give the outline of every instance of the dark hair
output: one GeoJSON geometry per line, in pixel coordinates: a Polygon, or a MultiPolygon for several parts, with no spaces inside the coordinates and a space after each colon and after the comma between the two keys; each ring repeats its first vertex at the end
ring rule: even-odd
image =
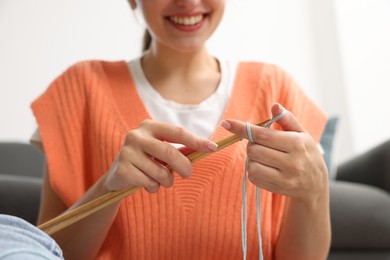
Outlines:
{"type": "Polygon", "coordinates": [[[147,51],[150,47],[152,39],[150,32],[149,32],[147,28],[144,33],[143,39],[142,50],[143,52],[147,51]]]}

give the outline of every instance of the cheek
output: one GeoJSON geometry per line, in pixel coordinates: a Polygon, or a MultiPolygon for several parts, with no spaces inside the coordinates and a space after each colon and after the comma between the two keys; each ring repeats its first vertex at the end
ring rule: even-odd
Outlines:
{"type": "Polygon", "coordinates": [[[153,25],[156,24],[159,19],[162,19],[160,12],[161,8],[159,3],[158,2],[160,1],[152,0],[148,0],[144,1],[135,1],[137,2],[138,10],[140,14],[143,18],[147,24],[148,27],[153,25]]]}
{"type": "Polygon", "coordinates": [[[215,27],[217,27],[221,21],[224,15],[225,9],[225,1],[216,1],[218,0],[214,1],[217,2],[214,6],[214,10],[212,18],[212,22],[215,27]]]}
{"type": "Polygon", "coordinates": [[[155,38],[159,35],[161,35],[161,33],[163,30],[163,26],[164,18],[159,15],[155,12],[152,11],[146,12],[147,11],[143,12],[143,18],[145,22],[145,26],[147,27],[149,31],[153,36],[155,38]]]}

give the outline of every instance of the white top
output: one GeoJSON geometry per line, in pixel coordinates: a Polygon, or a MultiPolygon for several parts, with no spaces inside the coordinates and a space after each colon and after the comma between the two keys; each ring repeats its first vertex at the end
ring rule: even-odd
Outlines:
{"type": "MultiPolygon", "coordinates": [[[[160,122],[164,122],[180,126],[203,138],[209,139],[219,123],[220,120],[230,98],[236,72],[237,62],[219,60],[221,74],[221,78],[216,91],[205,100],[198,104],[182,104],[163,98],[151,85],[146,78],[141,65],[141,57],[128,62],[129,69],[138,93],[145,107],[152,119],[160,122]]],[[[31,138],[31,141],[41,142],[38,128],[31,138]]]]}
{"type": "Polygon", "coordinates": [[[218,86],[215,92],[199,104],[182,104],[163,98],[151,85],[148,81],[142,69],[140,59],[136,59],[129,62],[129,68],[137,90],[146,108],[152,119],[160,122],[164,122],[180,126],[201,137],[206,139],[210,138],[217,126],[225,109],[230,97],[236,69],[236,64],[231,62],[220,62],[221,78],[218,86]]]}

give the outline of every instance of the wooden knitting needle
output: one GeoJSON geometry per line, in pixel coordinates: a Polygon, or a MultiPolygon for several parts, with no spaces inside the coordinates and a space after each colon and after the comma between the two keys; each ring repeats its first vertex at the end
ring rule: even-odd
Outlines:
{"type": "MultiPolygon", "coordinates": [[[[51,235],[84,218],[99,210],[120,200],[128,196],[134,192],[140,189],[140,187],[134,187],[128,189],[109,192],[99,197],[76,208],[68,211],[57,217],[42,224],[37,227],[50,235],[51,235]]],[[[215,151],[209,152],[190,151],[190,153],[186,155],[191,162],[195,162],[200,160],[235,143],[241,139],[241,137],[237,135],[231,135],[217,142],[218,147],[215,151]]],[[[263,126],[271,120],[269,119],[263,121],[256,124],[258,126],[263,126]]]]}

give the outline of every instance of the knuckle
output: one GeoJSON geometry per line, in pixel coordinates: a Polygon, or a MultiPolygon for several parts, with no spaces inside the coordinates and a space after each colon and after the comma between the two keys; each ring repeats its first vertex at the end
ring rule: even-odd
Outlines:
{"type": "Polygon", "coordinates": [[[133,160],[138,157],[136,153],[131,147],[123,146],[120,150],[117,156],[117,159],[118,163],[123,163],[127,165],[131,164],[135,161],[133,160]]]}
{"type": "Polygon", "coordinates": [[[301,173],[302,171],[303,173],[304,168],[303,164],[299,161],[295,161],[291,163],[290,166],[291,171],[296,175],[300,175],[301,173]]]}
{"type": "Polygon", "coordinates": [[[201,138],[196,138],[195,142],[195,146],[201,148],[206,148],[206,145],[201,138]]]}
{"type": "Polygon", "coordinates": [[[122,188],[126,187],[132,183],[131,178],[131,165],[130,165],[126,163],[122,162],[123,163],[119,163],[114,174],[115,174],[115,179],[124,187],[122,188]]]}
{"type": "Polygon", "coordinates": [[[150,124],[151,126],[151,124],[153,120],[149,119],[146,119],[142,121],[140,125],[140,127],[148,127],[150,124]]]}
{"type": "Polygon", "coordinates": [[[296,188],[300,189],[304,188],[305,184],[304,186],[304,182],[302,178],[294,178],[292,184],[294,188],[296,188]]]}
{"type": "Polygon", "coordinates": [[[128,168],[126,164],[122,162],[123,163],[119,163],[115,172],[116,177],[120,180],[122,180],[122,181],[126,179],[129,171],[129,166],[128,168]]]}
{"type": "Polygon", "coordinates": [[[193,167],[190,161],[187,161],[186,164],[186,168],[185,166],[188,177],[190,175],[192,171],[192,167],[193,167]]]}
{"type": "Polygon", "coordinates": [[[167,145],[165,150],[164,152],[166,160],[170,162],[174,161],[177,157],[178,156],[178,152],[177,149],[169,145],[167,145]]]}
{"type": "Polygon", "coordinates": [[[304,137],[299,133],[294,133],[292,136],[292,141],[293,145],[297,151],[305,151],[306,147],[306,142],[304,137]]]}
{"type": "Polygon", "coordinates": [[[184,128],[179,126],[175,126],[175,127],[174,131],[176,135],[179,139],[180,140],[184,138],[185,138],[188,133],[188,131],[184,128]]]}
{"type": "Polygon", "coordinates": [[[288,176],[283,176],[285,177],[280,180],[281,185],[285,188],[285,189],[290,190],[293,188],[294,184],[294,178],[292,178],[288,176]]]}
{"type": "Polygon", "coordinates": [[[257,175],[253,172],[249,172],[248,170],[248,178],[252,183],[256,183],[257,177],[257,175]]]}
{"type": "Polygon", "coordinates": [[[167,188],[168,188],[172,187],[174,182],[172,181],[174,180],[170,180],[170,181],[164,184],[163,186],[167,188]]]}
{"type": "Polygon", "coordinates": [[[252,134],[254,138],[254,140],[260,143],[261,142],[268,141],[270,138],[269,130],[268,132],[267,129],[260,129],[260,131],[254,131],[254,134],[252,131],[252,134]]]}
{"type": "Polygon", "coordinates": [[[158,173],[158,180],[164,187],[168,187],[172,186],[173,182],[172,178],[171,178],[170,174],[167,170],[163,169],[160,169],[158,173]]]}
{"type": "Polygon", "coordinates": [[[184,162],[184,165],[181,166],[180,174],[183,178],[187,178],[191,175],[192,169],[192,165],[189,160],[188,162],[184,162]]]}
{"type": "Polygon", "coordinates": [[[150,180],[146,182],[144,186],[149,192],[157,192],[159,188],[159,184],[156,181],[150,180]]]}
{"type": "Polygon", "coordinates": [[[125,145],[129,145],[135,142],[139,137],[139,135],[136,130],[130,130],[132,131],[128,131],[125,137],[125,145]]]}
{"type": "Polygon", "coordinates": [[[253,174],[249,173],[248,174],[248,180],[252,182],[252,183],[255,182],[255,179],[253,174]]]}
{"type": "Polygon", "coordinates": [[[297,177],[293,178],[290,178],[286,180],[285,181],[285,186],[287,190],[292,191],[299,189],[300,185],[300,183],[299,178],[295,178],[297,177]]]}
{"type": "Polygon", "coordinates": [[[257,170],[257,166],[256,163],[255,163],[251,161],[249,161],[247,167],[248,176],[250,175],[254,175],[257,170]]]}
{"type": "Polygon", "coordinates": [[[247,149],[247,156],[251,159],[255,158],[256,150],[256,149],[255,145],[251,144],[248,144],[247,149]]]}
{"type": "Polygon", "coordinates": [[[129,154],[129,150],[128,148],[124,146],[124,147],[121,148],[118,155],[118,158],[120,162],[126,161],[127,157],[128,159],[129,154]]]}

